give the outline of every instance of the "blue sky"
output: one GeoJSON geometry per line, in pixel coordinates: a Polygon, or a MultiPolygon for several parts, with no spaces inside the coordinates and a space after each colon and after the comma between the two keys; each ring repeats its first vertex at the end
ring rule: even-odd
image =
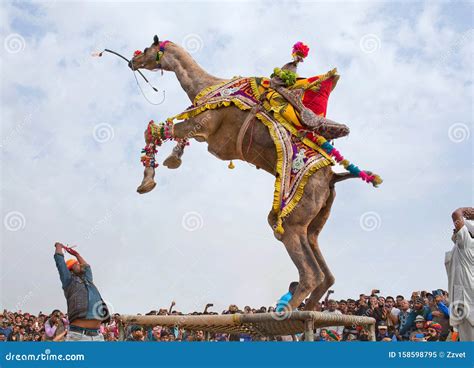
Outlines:
{"type": "MultiPolygon", "coordinates": [[[[378,172],[386,181],[377,191],[359,181],[340,183],[330,219],[321,235],[321,247],[336,278],[335,298],[346,298],[378,287],[384,295],[402,294],[409,296],[413,290],[447,288],[443,254],[452,247],[450,214],[455,208],[473,204],[473,168],[472,51],[473,45],[472,2],[299,2],[271,3],[258,2],[193,3],[58,2],[2,2],[0,15],[1,57],[2,228],[1,307],[34,311],[66,307],[52,258],[54,241],[75,244],[92,266],[97,286],[114,310],[132,314],[166,306],[175,298],[179,310],[201,309],[209,301],[219,310],[230,304],[271,305],[298,275],[282,244],[275,240],[266,220],[273,196],[273,178],[238,160],[235,171],[206,152],[206,145],[194,141],[186,151],[182,167],[174,172],[161,166],[157,172],[157,189],[143,197],[134,193],[143,172],[138,160],[146,124],[150,119],[161,120],[182,110],[190,104],[173,74],[146,73],[154,85],[166,90],[166,101],[157,107],[144,100],[127,65],[110,55],[93,59],[89,53],[107,47],[128,55],[151,44],[153,34],[185,46],[205,69],[217,76],[266,75],[289,60],[292,43],[301,40],[311,47],[310,55],[300,69],[300,75],[311,76],[338,67],[341,78],[329,101],[328,117],[351,126],[351,136],[335,141],[339,151],[361,167],[378,172]]],[[[162,97],[143,87],[150,100],[159,101],[162,97]]],[[[172,148],[171,143],[159,152],[160,162],[172,148]]]]}

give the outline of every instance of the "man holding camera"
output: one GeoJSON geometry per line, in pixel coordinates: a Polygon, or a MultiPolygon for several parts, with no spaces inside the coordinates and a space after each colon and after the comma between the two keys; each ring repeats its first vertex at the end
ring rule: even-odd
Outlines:
{"type": "Polygon", "coordinates": [[[110,320],[108,309],[94,283],[91,268],[78,252],[71,248],[67,247],[60,243],[56,243],[54,257],[64,292],[67,301],[68,315],[70,325],[66,337],[66,341],[104,341],[104,338],[99,329],[101,324],[110,320]],[[63,250],[65,250],[77,259],[65,260],[63,250]]]}

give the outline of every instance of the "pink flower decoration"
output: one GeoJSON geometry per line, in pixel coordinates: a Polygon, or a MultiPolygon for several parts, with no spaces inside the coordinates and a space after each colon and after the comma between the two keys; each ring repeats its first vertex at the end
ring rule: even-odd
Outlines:
{"type": "Polygon", "coordinates": [[[308,55],[309,51],[309,47],[302,42],[298,42],[294,44],[292,54],[294,54],[303,58],[306,58],[308,55]]]}

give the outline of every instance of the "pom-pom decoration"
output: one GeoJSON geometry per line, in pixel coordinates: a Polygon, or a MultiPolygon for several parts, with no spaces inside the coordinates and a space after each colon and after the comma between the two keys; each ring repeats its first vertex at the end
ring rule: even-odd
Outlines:
{"type": "Polygon", "coordinates": [[[141,50],[136,50],[133,55],[134,57],[139,55],[143,53],[142,52],[141,50]]]}
{"type": "Polygon", "coordinates": [[[383,181],[380,176],[375,174],[360,170],[356,165],[352,164],[349,160],[345,159],[342,155],[330,142],[326,140],[323,136],[315,135],[315,139],[311,139],[324,150],[327,154],[331,156],[349,172],[354,175],[360,177],[364,181],[371,184],[375,187],[379,186],[383,181]]]}
{"type": "Polygon", "coordinates": [[[303,59],[307,57],[309,52],[309,47],[305,44],[302,42],[298,42],[294,44],[292,52],[292,55],[296,62],[297,61],[303,61],[303,59]]]}

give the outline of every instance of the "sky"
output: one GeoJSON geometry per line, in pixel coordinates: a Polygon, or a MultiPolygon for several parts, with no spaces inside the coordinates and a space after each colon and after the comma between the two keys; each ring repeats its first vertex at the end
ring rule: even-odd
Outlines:
{"type": "MultiPolygon", "coordinates": [[[[240,1],[212,2],[6,2],[0,5],[1,142],[1,230],[0,308],[48,313],[56,308],[67,309],[53,257],[55,241],[75,246],[91,265],[95,282],[112,312],[136,314],[167,306],[175,299],[178,311],[202,310],[209,301],[217,312],[230,305],[272,306],[298,274],[282,243],[275,239],[266,219],[273,199],[274,177],[238,160],[234,170],[207,152],[206,143],[190,142],[178,171],[159,166],[156,177],[158,187],[142,197],[135,192],[144,172],[139,160],[147,121],[160,121],[185,109],[190,103],[173,73],[144,73],[161,90],[158,94],[138,80],[149,102],[141,95],[133,75],[122,60],[107,54],[98,59],[90,55],[107,47],[127,55],[150,45],[155,34],[185,47],[208,72],[218,77],[247,76],[269,76],[274,68],[289,61],[292,44],[301,40],[310,46],[310,54],[298,70],[301,76],[319,75],[337,66],[341,78],[329,101],[327,118],[348,124],[352,133],[334,144],[351,162],[381,175],[385,182],[378,189],[357,180],[337,184],[337,195],[330,218],[320,236],[321,249],[336,279],[334,298],[348,298],[380,288],[382,295],[410,295],[413,290],[447,289],[444,254],[451,249],[452,213],[457,207],[473,205],[473,3],[457,1],[401,2],[244,2],[240,1]]],[[[174,144],[168,143],[158,152],[159,163],[168,155],[174,144]]]]}

